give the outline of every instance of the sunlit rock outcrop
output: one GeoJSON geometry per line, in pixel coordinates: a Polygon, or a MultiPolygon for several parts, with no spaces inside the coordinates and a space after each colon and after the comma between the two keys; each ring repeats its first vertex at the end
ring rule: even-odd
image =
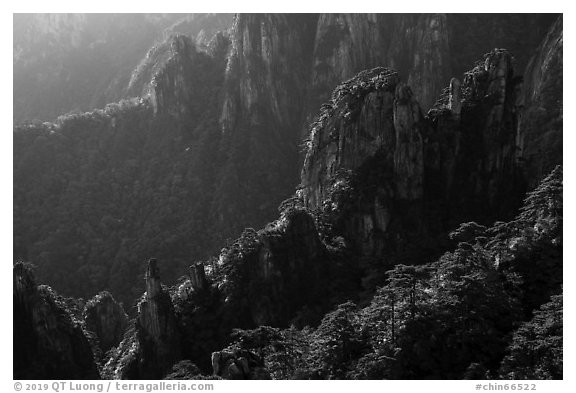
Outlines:
{"type": "Polygon", "coordinates": [[[383,68],[363,72],[339,86],[328,103],[324,104],[316,121],[312,125],[301,178],[302,196],[307,207],[332,212],[340,232],[364,257],[417,260],[418,253],[412,247],[433,247],[437,236],[463,220],[478,219],[486,215],[486,206],[494,217],[518,207],[525,190],[525,179],[516,155],[517,95],[519,79],[514,76],[512,57],[506,50],[497,49],[486,55],[484,60],[465,75],[462,83],[454,77],[431,111],[425,116],[410,87],[399,80],[396,72],[383,68]]]}
{"type": "Polygon", "coordinates": [[[270,375],[265,369],[262,359],[250,351],[235,349],[227,349],[213,353],[211,358],[214,374],[228,380],[257,380],[270,379],[270,375]]]}
{"type": "Polygon", "coordinates": [[[100,349],[104,352],[108,351],[109,349],[118,345],[122,339],[128,324],[128,318],[121,304],[117,303],[109,292],[104,291],[88,301],[83,312],[83,318],[86,325],[86,329],[95,333],[100,345],[100,349]]]}

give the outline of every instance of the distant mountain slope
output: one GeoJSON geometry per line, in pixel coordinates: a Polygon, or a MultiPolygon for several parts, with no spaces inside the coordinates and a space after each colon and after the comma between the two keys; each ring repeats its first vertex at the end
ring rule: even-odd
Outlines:
{"type": "MultiPolygon", "coordinates": [[[[155,75],[153,98],[136,99],[108,105],[105,109],[82,114],[62,116],[56,123],[29,124],[16,127],[14,134],[14,236],[15,257],[33,261],[39,266],[38,275],[59,290],[78,296],[91,296],[103,289],[109,289],[128,305],[139,294],[132,290],[136,283],[124,279],[128,276],[139,275],[139,261],[151,254],[172,260],[175,274],[196,255],[203,256],[203,249],[212,239],[204,229],[211,220],[206,206],[211,203],[217,160],[219,139],[212,136],[217,132],[217,105],[224,74],[224,61],[197,51],[189,38],[178,36],[170,39],[170,55],[164,69],[155,75]],[[71,269],[79,280],[70,280],[66,269],[71,269]]],[[[173,281],[178,276],[168,275],[173,281]]]]}
{"type": "Polygon", "coordinates": [[[19,121],[39,119],[44,121],[53,120],[59,115],[74,111],[85,111],[95,109],[128,96],[127,88],[133,71],[152,46],[162,41],[168,33],[188,34],[205,43],[218,31],[229,29],[233,16],[229,14],[212,15],[204,14],[191,15],[178,14],[14,14],[14,120],[19,121]]]}

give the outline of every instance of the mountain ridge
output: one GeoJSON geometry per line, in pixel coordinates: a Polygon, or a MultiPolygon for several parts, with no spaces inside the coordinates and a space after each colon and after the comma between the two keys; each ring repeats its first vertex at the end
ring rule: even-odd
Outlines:
{"type": "MultiPolygon", "coordinates": [[[[557,231],[561,231],[562,172],[558,168],[532,193],[561,206],[550,213],[541,202],[525,205],[540,218],[520,214],[519,228],[515,219],[527,189],[540,181],[544,173],[525,163],[534,144],[539,106],[548,105],[556,109],[550,121],[547,170],[561,163],[557,140],[562,134],[557,94],[534,94],[545,103],[530,98],[526,90],[554,92],[555,80],[562,73],[561,18],[555,23],[526,70],[532,81],[522,86],[510,52],[498,48],[489,53],[459,80],[453,77],[433,107],[424,115],[415,92],[396,72],[384,67],[363,71],[338,86],[311,126],[298,189],[293,193],[299,130],[306,118],[307,98],[284,112],[274,109],[293,95],[307,97],[305,66],[289,54],[307,52],[312,60],[321,46],[298,44],[323,17],[307,16],[301,31],[285,33],[293,16],[238,16],[230,38],[215,36],[213,50],[199,50],[190,37],[172,35],[164,66],[155,71],[149,96],[119,103],[91,113],[64,116],[56,123],[21,125],[15,132],[15,257],[37,261],[39,274],[60,286],[72,288],[60,272],[64,266],[73,266],[81,284],[76,293],[89,294],[108,288],[126,305],[143,290],[125,277],[146,277],[147,293],[128,314],[136,315],[123,340],[98,367],[103,377],[142,378],[155,368],[157,378],[185,373],[235,378],[274,375],[308,378],[380,377],[462,377],[466,371],[482,378],[497,372],[508,342],[487,342],[493,352],[477,359],[448,346],[457,364],[434,357],[441,366],[436,373],[424,364],[415,368],[412,354],[398,357],[410,372],[389,364],[395,348],[370,342],[379,338],[359,334],[351,321],[372,313],[370,303],[387,311],[395,290],[413,301],[399,304],[407,330],[396,330],[394,307],[390,314],[392,330],[379,326],[383,334],[407,353],[418,326],[429,326],[436,312],[455,312],[447,298],[456,293],[433,292],[442,308],[436,309],[424,301],[418,310],[414,299],[427,296],[403,285],[410,280],[425,288],[438,285],[426,268],[447,273],[454,284],[462,285],[460,271],[469,271],[475,281],[491,283],[479,297],[497,311],[510,316],[498,324],[491,313],[485,327],[506,335],[534,309],[559,292],[558,267],[562,260],[557,231]],[[343,357],[335,358],[313,345],[308,347],[307,369],[295,374],[294,364],[276,370],[265,349],[255,354],[254,339],[263,345],[288,338],[330,340],[335,323],[348,327],[353,340],[342,347],[343,357]],[[545,284],[516,262],[503,269],[490,265],[496,250],[486,238],[508,245],[520,238],[522,252],[503,253],[515,261],[524,258],[547,273],[545,284]],[[296,90],[266,89],[275,76],[287,73],[292,60],[302,73],[277,82],[296,90]],[[248,227],[236,241],[229,241],[215,258],[208,248],[242,227],[248,227]],[[155,262],[144,268],[140,262],[151,256],[162,261],[163,278],[175,287],[162,287],[155,262]],[[509,276],[508,267],[527,280],[517,291],[535,296],[519,297],[508,290],[519,285],[509,276]],[[375,356],[381,364],[360,370],[344,359],[372,363],[375,356]],[[157,326],[169,327],[172,343],[166,343],[157,326]],[[498,309],[493,300],[502,295],[511,301],[498,309]],[[279,196],[288,197],[279,207],[279,217],[274,205],[279,196]],[[290,127],[276,128],[294,113],[290,127]],[[350,299],[365,307],[359,315],[350,299]],[[264,227],[267,217],[278,217],[264,227]],[[538,255],[547,255],[539,266],[538,255]]],[[[441,16],[423,16],[415,25],[432,26],[414,36],[430,44],[436,31],[449,21],[441,16]]],[[[430,68],[410,81],[427,79],[430,68]]],[[[344,32],[336,42],[347,42],[344,32]]],[[[398,25],[409,23],[401,16],[398,25]]]]}

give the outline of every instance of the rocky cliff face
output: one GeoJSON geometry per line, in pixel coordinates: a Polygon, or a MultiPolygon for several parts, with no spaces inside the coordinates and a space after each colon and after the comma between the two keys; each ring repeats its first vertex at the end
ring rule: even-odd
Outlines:
{"type": "Polygon", "coordinates": [[[196,54],[196,49],[190,38],[180,35],[171,39],[169,57],[163,66],[156,73],[152,78],[150,90],[150,99],[156,115],[159,112],[170,111],[175,115],[185,116],[190,104],[190,95],[194,92],[194,88],[192,80],[194,76],[193,58],[196,54]]]}
{"type": "MultiPolygon", "coordinates": [[[[419,264],[446,250],[447,232],[465,220],[492,221],[514,213],[533,174],[520,163],[536,139],[527,136],[522,109],[518,105],[522,86],[514,70],[514,60],[507,50],[493,50],[460,80],[445,74],[457,64],[447,53],[458,48],[451,34],[460,30],[451,16],[435,15],[389,16],[343,15],[308,16],[242,15],[237,18],[224,78],[224,61],[196,49],[188,37],[172,36],[166,58],[150,88],[151,109],[145,100],[130,110],[78,116],[26,135],[36,148],[27,157],[43,152],[33,166],[19,160],[16,166],[26,182],[15,187],[15,206],[33,216],[45,206],[39,203],[35,212],[22,203],[24,191],[36,185],[35,200],[58,204],[60,194],[70,197],[78,189],[88,189],[84,203],[64,204],[58,209],[61,227],[72,228],[71,233],[40,227],[39,233],[57,233],[53,249],[75,237],[74,247],[61,254],[42,253],[47,268],[87,252],[83,244],[109,244],[101,239],[126,239],[118,248],[104,249],[113,261],[111,281],[137,275],[136,255],[162,252],[180,268],[201,251],[208,221],[218,235],[234,235],[239,228],[255,224],[276,213],[276,202],[292,189],[298,139],[297,132],[307,114],[306,106],[329,91],[332,83],[366,64],[393,64],[406,71],[379,67],[361,73],[338,87],[312,126],[298,194],[281,206],[281,218],[260,231],[250,230],[223,249],[218,259],[191,268],[189,277],[170,293],[161,285],[156,264],[151,261],[146,270],[146,293],[140,301],[136,320],[106,366],[106,376],[129,378],[163,377],[179,359],[192,359],[204,372],[209,366],[209,354],[228,344],[231,329],[263,326],[313,325],[336,303],[383,284],[386,270],[400,263],[419,264]],[[62,206],[68,206],[94,221],[76,231],[62,206]],[[72,176],[68,179],[40,177],[53,169],[72,176]],[[441,86],[449,85],[426,116],[426,109],[441,86]],[[106,218],[93,209],[98,199],[107,201],[106,218]],[[192,239],[199,243],[195,249],[178,248],[192,239]],[[313,63],[312,83],[307,86],[305,75],[313,63]],[[135,132],[125,125],[137,118],[135,132]],[[315,41],[305,39],[316,28],[315,41]],[[54,157],[71,157],[60,164],[54,157]],[[80,153],[67,147],[82,146],[80,153]],[[103,160],[100,152],[112,152],[103,160]]],[[[553,76],[561,62],[561,40],[550,38],[529,70],[534,91],[552,89],[553,76]],[[539,61],[552,67],[538,67],[539,61]]],[[[217,374],[245,378],[251,374],[242,354],[223,354],[215,361],[217,374]]],[[[102,283],[108,268],[81,259],[83,275],[102,283]]],[[[523,108],[535,108],[543,94],[534,93],[523,108]]],[[[90,257],[102,259],[96,246],[90,257]]],[[[20,222],[17,228],[28,228],[27,222],[20,222]]]]}
{"type": "Polygon", "coordinates": [[[188,279],[181,283],[172,293],[178,324],[182,332],[182,357],[191,360],[206,373],[210,373],[213,367],[219,367],[214,373],[242,379],[249,378],[255,365],[250,359],[248,368],[241,366],[244,361],[236,362],[236,355],[226,354],[210,363],[211,354],[228,345],[233,328],[254,328],[261,325],[280,326],[303,326],[316,324],[323,312],[337,301],[347,299],[353,289],[357,288],[358,278],[355,270],[349,266],[354,264],[347,260],[332,247],[327,247],[321,240],[314,220],[296,200],[290,200],[283,206],[281,218],[259,231],[248,229],[234,243],[223,249],[218,259],[207,262],[204,266],[196,264],[191,267],[188,279]]]}
{"type": "Polygon", "coordinates": [[[454,78],[445,95],[428,115],[424,116],[411,88],[400,81],[396,72],[381,68],[362,73],[341,85],[334,93],[330,102],[324,105],[320,116],[312,128],[308,150],[302,172],[302,195],[308,208],[328,211],[339,218],[340,234],[351,241],[364,257],[383,258],[396,264],[399,256],[421,243],[448,229],[452,222],[487,219],[485,207],[496,217],[517,206],[524,191],[524,178],[517,160],[517,118],[516,97],[519,79],[514,77],[511,56],[507,51],[495,50],[465,76],[463,84],[454,78]],[[437,204],[444,206],[453,204],[455,209],[445,208],[440,216],[433,212],[437,204]]]}
{"type": "Polygon", "coordinates": [[[85,323],[86,329],[94,333],[98,339],[99,345],[103,353],[116,346],[120,343],[128,326],[128,318],[122,306],[115,301],[112,295],[108,291],[103,291],[87,302],[82,315],[85,323]]]}
{"type": "Polygon", "coordinates": [[[237,237],[243,227],[258,227],[275,218],[277,204],[291,194],[297,181],[297,172],[299,133],[303,121],[309,64],[312,52],[316,15],[266,14],[239,14],[236,19],[231,36],[231,49],[228,55],[221,114],[219,120],[222,138],[223,166],[213,209],[219,225],[237,230],[227,236],[237,237]],[[246,197],[241,200],[232,196],[240,193],[246,197]]]}
{"type": "MultiPolygon", "coordinates": [[[[465,133],[466,129],[482,143],[478,146],[468,146],[471,154],[473,150],[479,153],[476,163],[477,170],[473,173],[476,192],[482,192],[487,195],[490,206],[494,206],[505,198],[523,191],[510,189],[505,186],[517,182],[520,176],[519,165],[516,159],[516,137],[517,113],[516,100],[519,84],[519,78],[515,77],[510,53],[504,50],[495,50],[486,57],[483,63],[475,67],[471,72],[466,74],[462,88],[464,92],[463,103],[466,107],[460,115],[461,131],[465,133]]],[[[467,151],[463,148],[461,161],[465,163],[467,151]]],[[[465,136],[461,136],[462,146],[465,146],[465,136]]]]}
{"type": "MultiPolygon", "coordinates": [[[[155,114],[168,114],[174,116],[184,122],[189,119],[196,123],[201,115],[198,110],[203,99],[209,96],[205,90],[206,77],[210,75],[205,68],[210,67],[216,70],[221,68],[224,61],[223,54],[228,49],[228,39],[222,35],[217,35],[211,43],[206,53],[199,51],[191,39],[184,35],[176,35],[169,38],[165,45],[169,47],[168,54],[159,57],[167,56],[167,60],[153,63],[152,71],[156,70],[150,82],[145,84],[143,89],[149,96],[155,114]]],[[[145,76],[142,81],[150,81],[145,76]]],[[[144,76],[148,73],[143,71],[144,76]]]]}
{"type": "MultiPolygon", "coordinates": [[[[290,130],[299,127],[303,101],[297,98],[304,95],[306,81],[305,77],[311,55],[312,35],[314,31],[317,15],[265,14],[239,14],[236,19],[232,32],[232,46],[229,54],[226,75],[226,90],[221,118],[222,133],[229,133],[241,123],[248,126],[266,125],[270,134],[281,135],[282,131],[290,130]]],[[[294,141],[295,135],[284,135],[294,141]]]]}
{"type": "Polygon", "coordinates": [[[422,144],[420,132],[416,128],[423,118],[418,104],[413,101],[411,91],[407,86],[399,84],[398,74],[394,71],[382,68],[376,68],[368,72],[364,72],[341,85],[334,93],[331,101],[323,106],[323,111],[318,120],[313,126],[308,142],[309,147],[303,168],[302,181],[304,198],[308,206],[313,209],[319,208],[328,196],[329,187],[335,175],[342,170],[355,170],[363,164],[366,158],[372,156],[382,148],[388,157],[395,178],[404,183],[401,193],[410,198],[421,197],[422,165],[422,144]],[[408,166],[415,161],[415,167],[408,166]]]}
{"type": "MultiPolygon", "coordinates": [[[[435,14],[403,15],[345,14],[325,14],[307,17],[288,15],[252,15],[242,14],[237,17],[232,34],[232,47],[228,60],[224,98],[220,122],[227,156],[214,209],[215,216],[234,227],[262,225],[262,217],[272,217],[274,213],[270,198],[279,200],[289,195],[294,173],[292,167],[278,163],[298,162],[301,158],[295,153],[298,145],[297,130],[304,129],[322,102],[327,100],[335,87],[361,70],[378,66],[387,66],[398,70],[399,77],[410,86],[411,96],[425,114],[451,79],[454,69],[462,73],[482,53],[488,52],[504,43],[519,54],[518,59],[508,59],[521,71],[527,62],[524,54],[536,47],[543,28],[549,25],[551,19],[538,16],[491,16],[495,20],[478,16],[435,14]],[[229,196],[239,193],[247,194],[252,203],[248,206],[229,196]],[[478,26],[480,40],[466,34],[467,24],[478,26]],[[258,206],[259,214],[252,214],[251,206],[258,206]],[[522,44],[510,37],[523,37],[522,44]],[[268,197],[262,198],[264,188],[268,197]],[[231,211],[242,212],[241,217],[231,211]],[[309,39],[312,31],[315,39],[309,39]]],[[[415,151],[408,152],[399,147],[396,166],[401,166],[406,153],[416,160],[415,151]]],[[[413,182],[423,181],[409,176],[403,188],[418,187],[413,182]]],[[[404,144],[407,149],[413,140],[409,136],[404,144]]],[[[397,177],[408,169],[398,167],[397,177]]],[[[447,174],[449,183],[454,180],[452,174],[447,174]]],[[[441,149],[455,149],[455,144],[441,149]]],[[[445,164],[456,165],[456,160],[445,164]]],[[[458,137],[456,133],[445,138],[458,137]]]]}
{"type": "Polygon", "coordinates": [[[459,75],[467,71],[474,60],[483,53],[487,53],[495,48],[506,48],[513,54],[516,72],[522,74],[534,52],[553,23],[558,18],[559,14],[500,14],[447,14],[449,42],[451,55],[450,61],[453,75],[459,75]]]}
{"type": "Polygon", "coordinates": [[[186,103],[188,97],[182,94],[184,90],[194,91],[194,86],[188,86],[197,71],[194,63],[198,61],[198,52],[202,52],[222,63],[225,61],[225,56],[229,48],[229,38],[227,33],[218,32],[202,45],[195,43],[192,37],[179,33],[169,34],[164,41],[151,48],[132,73],[131,77],[125,92],[125,96],[146,96],[150,95],[153,100],[157,94],[170,93],[170,89],[175,89],[173,101],[182,96],[184,100],[182,104],[186,103]],[[176,85],[169,79],[177,76],[183,85],[176,85]]]}
{"type": "MultiPolygon", "coordinates": [[[[37,261],[46,280],[61,290],[61,277],[57,273],[64,262],[72,259],[89,285],[66,284],[71,294],[89,297],[109,284],[116,297],[125,302],[137,295],[120,276],[136,276],[137,255],[155,255],[175,261],[179,269],[189,265],[188,254],[203,258],[216,251],[225,240],[236,238],[245,227],[261,227],[276,217],[278,203],[291,195],[298,181],[301,156],[301,131],[338,84],[358,71],[375,66],[392,66],[410,87],[411,101],[419,102],[424,114],[453,74],[451,70],[472,64],[472,59],[503,41],[528,52],[543,22],[536,16],[485,17],[464,15],[295,15],[239,14],[229,38],[224,34],[217,35],[208,47],[194,44],[194,38],[177,33],[192,33],[193,22],[173,25],[166,31],[175,32],[156,47],[120,85],[129,87],[125,94],[149,95],[150,100],[136,100],[141,110],[130,112],[131,103],[110,104],[116,115],[107,110],[65,117],[57,124],[35,125],[36,133],[29,131],[15,133],[15,257],[37,261]],[[467,23],[474,27],[479,39],[464,34],[467,23]],[[157,231],[172,232],[169,237],[159,236],[157,231]],[[512,37],[523,37],[522,46],[512,37]],[[88,219],[82,229],[75,228],[88,219]]],[[[444,121],[441,132],[432,137],[439,151],[411,149],[411,143],[419,144],[417,132],[400,131],[405,137],[394,139],[395,176],[406,180],[398,191],[408,198],[421,198],[422,176],[405,164],[410,160],[422,160],[428,154],[442,155],[443,190],[453,186],[456,161],[459,122],[444,121]]],[[[163,17],[135,16],[131,23],[142,19],[142,30],[168,23],[163,17]]],[[[395,122],[398,130],[403,129],[400,118],[386,117],[366,108],[361,116],[395,122]]],[[[107,75],[106,56],[95,56],[97,60],[89,64],[107,75]]],[[[401,104],[395,111],[409,117],[410,105],[401,104]]],[[[105,32],[106,44],[112,45],[116,31],[105,32]]],[[[371,94],[372,106],[387,106],[376,101],[383,97],[371,94]]],[[[164,273],[169,280],[177,278],[175,268],[164,273]]],[[[72,77],[70,85],[85,86],[72,77]]],[[[65,92],[66,100],[81,102],[65,92]]],[[[436,176],[424,176],[425,183],[436,176]]],[[[459,166],[461,173],[471,169],[459,166]]],[[[56,78],[41,76],[48,82],[56,78]]],[[[34,79],[20,74],[25,81],[34,79]]],[[[408,122],[420,123],[416,117],[408,122]]],[[[57,103],[58,99],[42,100],[57,103]]]]}
{"type": "Polygon", "coordinates": [[[563,100],[563,19],[559,17],[529,63],[524,74],[524,82],[519,104],[520,108],[518,125],[519,133],[518,138],[519,154],[524,159],[531,187],[535,186],[540,179],[552,170],[554,166],[562,162],[563,100]]]}
{"type": "Polygon", "coordinates": [[[426,14],[414,15],[360,14],[324,14],[319,18],[314,55],[311,102],[313,109],[327,99],[330,91],[342,81],[348,79],[361,70],[378,66],[384,66],[401,70],[402,75],[415,89],[416,95],[425,108],[430,106],[450,75],[450,58],[447,16],[426,14]]]}
{"type": "Polygon", "coordinates": [[[65,305],[48,286],[37,286],[30,268],[20,262],[13,267],[13,305],[14,313],[13,317],[14,339],[14,379],[99,379],[100,377],[93,355],[92,350],[79,322],[71,316],[65,305]]]}
{"type": "Polygon", "coordinates": [[[327,276],[322,277],[322,271],[328,256],[327,250],[320,240],[314,221],[308,214],[302,211],[295,211],[273,223],[260,232],[246,230],[243,235],[232,247],[223,250],[218,263],[224,275],[219,288],[224,299],[226,309],[237,317],[241,326],[254,326],[265,325],[282,326],[288,324],[303,306],[321,305],[323,301],[318,291],[322,282],[326,282],[327,276]]]}
{"type": "Polygon", "coordinates": [[[127,332],[124,339],[113,352],[104,369],[104,375],[108,378],[148,379],[161,378],[181,359],[190,359],[206,373],[215,365],[215,374],[238,379],[253,378],[258,362],[253,359],[236,359],[239,354],[223,353],[210,364],[210,354],[229,344],[229,336],[234,328],[253,328],[260,325],[287,326],[292,322],[302,326],[313,323],[335,299],[345,296],[345,287],[337,288],[338,280],[332,281],[332,277],[337,276],[343,262],[335,255],[331,255],[320,239],[313,219],[308,213],[297,209],[288,209],[285,216],[258,233],[247,230],[235,244],[223,250],[219,260],[209,268],[209,278],[201,264],[191,266],[189,278],[170,294],[161,284],[156,261],[150,259],[146,273],[146,291],[139,303],[135,326],[127,332]],[[327,291],[334,291],[335,298],[322,297],[327,291]],[[328,270],[327,264],[335,264],[328,270]]]}
{"type": "MultiPolygon", "coordinates": [[[[386,260],[393,264],[403,261],[416,262],[424,250],[429,256],[442,240],[435,236],[466,220],[486,222],[501,218],[518,208],[527,186],[541,180],[542,172],[524,164],[524,160],[535,160],[528,146],[535,140],[534,134],[525,141],[525,135],[534,132],[550,142],[544,145],[548,152],[561,146],[561,108],[552,75],[561,72],[561,21],[555,24],[528,68],[532,81],[526,90],[514,69],[514,59],[507,50],[493,50],[460,80],[453,78],[430,112],[424,116],[412,90],[401,82],[397,73],[383,68],[361,73],[338,88],[312,125],[301,178],[301,193],[308,208],[324,210],[338,218],[333,223],[334,235],[342,235],[354,245],[361,256],[386,260]],[[538,134],[534,129],[536,107],[545,101],[550,108],[549,130],[538,134]],[[546,87],[547,96],[533,90],[546,87]],[[528,100],[531,109],[519,105],[528,100]],[[394,216],[393,212],[401,212],[401,216],[394,216]]],[[[561,154],[543,154],[548,161],[546,168],[561,163],[561,154]]],[[[545,111],[539,110],[541,120],[545,111]]]]}
{"type": "Polygon", "coordinates": [[[310,94],[310,111],[315,111],[320,104],[328,99],[332,90],[342,81],[365,69],[381,66],[397,69],[401,78],[411,86],[417,100],[426,112],[452,77],[466,71],[471,63],[481,54],[489,51],[496,47],[506,48],[517,55],[517,71],[522,72],[528,60],[527,53],[536,48],[549,25],[553,22],[555,16],[537,15],[518,15],[498,14],[494,15],[460,14],[322,14],[318,21],[314,53],[310,94]]]}
{"type": "Polygon", "coordinates": [[[249,351],[237,349],[228,349],[213,353],[211,358],[213,369],[213,374],[228,380],[264,380],[271,379],[269,374],[265,369],[263,360],[249,351]]]}

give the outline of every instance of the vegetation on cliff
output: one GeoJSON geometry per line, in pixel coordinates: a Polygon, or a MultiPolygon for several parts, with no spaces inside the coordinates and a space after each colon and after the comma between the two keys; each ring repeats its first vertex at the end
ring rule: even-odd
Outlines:
{"type": "MultiPolygon", "coordinates": [[[[15,356],[15,374],[23,378],[44,377],[164,378],[283,379],[405,379],[562,378],[562,296],[563,188],[561,155],[552,156],[561,138],[561,108],[548,119],[539,117],[537,107],[557,108],[556,76],[561,74],[561,24],[555,24],[527,71],[533,81],[525,86],[515,72],[512,53],[494,48],[460,80],[453,78],[435,105],[426,115],[417,98],[435,91],[440,79],[430,80],[430,72],[445,60],[446,29],[459,29],[446,15],[419,16],[410,37],[421,41],[422,48],[408,48],[417,60],[408,80],[429,81],[412,91],[397,72],[383,66],[363,71],[339,85],[310,126],[300,183],[294,195],[275,207],[295,186],[298,134],[315,81],[308,86],[306,73],[317,54],[326,65],[338,67],[334,54],[353,54],[346,42],[365,35],[378,37],[380,17],[346,17],[260,15],[237,17],[230,36],[218,34],[209,43],[180,34],[168,36],[140,64],[130,86],[144,97],[121,101],[91,112],[65,115],[51,123],[29,122],[14,126],[14,259],[34,261],[39,279],[65,294],[94,299],[61,298],[49,287],[36,285],[29,268],[18,261],[14,267],[15,344],[24,349],[15,356]],[[537,124],[546,124],[548,161],[535,172],[532,147],[538,140],[537,124]],[[331,21],[345,21],[331,40],[320,33],[316,48],[310,31],[331,21]],[[537,95],[519,105],[525,87],[537,95]],[[300,21],[299,30],[286,29],[300,21]]],[[[388,28],[404,30],[410,18],[397,17],[388,28]]]]}
{"type": "Polygon", "coordinates": [[[451,235],[461,240],[455,249],[434,262],[417,266],[398,265],[387,273],[385,282],[367,306],[359,307],[352,303],[344,303],[326,315],[317,329],[285,330],[263,327],[254,330],[235,333],[234,347],[252,351],[262,357],[264,366],[271,375],[284,378],[373,379],[410,379],[559,378],[562,374],[561,350],[562,346],[561,276],[562,256],[562,216],[561,169],[557,168],[527,199],[524,207],[515,220],[486,228],[474,223],[466,223],[451,235]],[[546,277],[539,285],[532,285],[536,273],[524,270],[530,259],[539,260],[544,248],[549,256],[547,264],[540,267],[537,276],[546,277]]]}

